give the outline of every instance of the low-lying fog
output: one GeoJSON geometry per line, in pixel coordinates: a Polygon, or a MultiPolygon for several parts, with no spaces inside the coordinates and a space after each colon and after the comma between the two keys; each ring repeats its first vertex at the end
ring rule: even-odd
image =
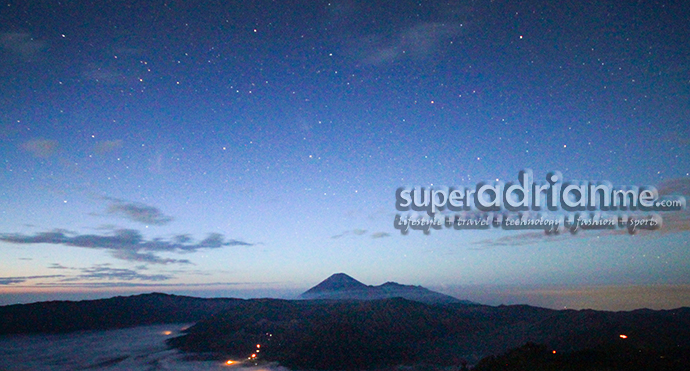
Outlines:
{"type": "MultiPolygon", "coordinates": [[[[0,336],[0,369],[6,371],[31,370],[59,371],[76,370],[224,370],[241,366],[243,371],[251,370],[256,371],[269,369],[265,367],[250,367],[236,363],[230,367],[219,361],[191,360],[179,351],[167,349],[164,340],[178,335],[188,325],[182,324],[172,324],[103,331],[89,331],[66,334],[44,335],[22,335],[0,336]]],[[[283,367],[272,366],[271,371],[289,371],[283,367]]]]}

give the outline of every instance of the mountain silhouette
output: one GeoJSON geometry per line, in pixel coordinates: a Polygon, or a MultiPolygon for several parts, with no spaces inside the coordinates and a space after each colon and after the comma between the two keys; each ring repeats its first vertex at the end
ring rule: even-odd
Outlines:
{"type": "Polygon", "coordinates": [[[123,297],[115,297],[106,299],[75,301],[56,301],[0,306],[0,335],[28,333],[63,333],[86,330],[102,330],[156,324],[194,322],[212,315],[220,311],[229,309],[241,302],[241,299],[225,298],[201,298],[154,293],[123,297]]]}
{"type": "Polygon", "coordinates": [[[337,273],[332,275],[317,285],[300,295],[299,299],[312,300],[375,300],[399,297],[409,300],[431,304],[456,303],[475,304],[469,301],[462,300],[446,295],[432,291],[420,286],[404,285],[393,282],[387,282],[378,286],[374,286],[366,285],[344,273],[337,273]]]}
{"type": "Polygon", "coordinates": [[[366,290],[369,286],[366,285],[344,273],[335,273],[303,294],[313,293],[314,294],[332,291],[345,291],[366,290]]]}

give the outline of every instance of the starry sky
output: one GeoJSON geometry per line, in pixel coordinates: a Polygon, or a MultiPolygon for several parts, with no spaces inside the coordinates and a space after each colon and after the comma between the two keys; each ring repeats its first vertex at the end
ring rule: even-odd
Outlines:
{"type": "Polygon", "coordinates": [[[566,180],[606,181],[619,186],[655,186],[661,195],[690,196],[690,48],[686,35],[690,12],[683,1],[340,1],[24,1],[3,1],[0,10],[0,304],[55,299],[91,298],[156,291],[204,296],[293,297],[336,272],[344,272],[369,285],[391,281],[424,286],[465,299],[491,304],[527,303],[540,306],[608,309],[667,308],[690,305],[690,218],[687,209],[660,213],[664,221],[661,229],[630,234],[623,230],[592,230],[552,235],[532,230],[440,230],[400,232],[395,226],[397,188],[456,186],[517,182],[520,170],[532,169],[535,181],[544,182],[549,172],[560,171],[566,180]]]}

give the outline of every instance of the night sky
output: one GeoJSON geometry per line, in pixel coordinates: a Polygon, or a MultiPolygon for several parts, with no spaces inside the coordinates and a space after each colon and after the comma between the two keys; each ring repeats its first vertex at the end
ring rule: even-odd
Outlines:
{"type": "Polygon", "coordinates": [[[451,228],[403,234],[394,225],[396,211],[396,188],[474,186],[481,182],[517,182],[520,170],[531,169],[537,182],[544,182],[549,172],[560,171],[566,180],[607,181],[616,186],[655,186],[661,195],[690,195],[690,44],[687,40],[690,11],[684,1],[558,1],[249,1],[5,1],[0,11],[0,304],[40,300],[100,297],[156,291],[207,296],[290,297],[341,271],[369,285],[389,281],[418,285],[486,304],[523,303],[553,307],[588,307],[612,309],[667,308],[690,305],[690,219],[688,211],[661,212],[663,227],[630,235],[625,229],[547,235],[542,231],[458,230],[451,228]]]}

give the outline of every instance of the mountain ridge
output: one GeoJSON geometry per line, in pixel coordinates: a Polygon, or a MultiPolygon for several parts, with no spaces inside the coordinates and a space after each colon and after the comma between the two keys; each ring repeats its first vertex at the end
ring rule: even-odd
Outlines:
{"type": "Polygon", "coordinates": [[[87,330],[101,330],[167,323],[182,323],[195,322],[221,311],[230,309],[245,300],[233,298],[200,298],[154,292],[129,296],[117,296],[105,299],[73,301],[50,301],[0,306],[0,335],[31,333],[64,333],[87,330]]]}

